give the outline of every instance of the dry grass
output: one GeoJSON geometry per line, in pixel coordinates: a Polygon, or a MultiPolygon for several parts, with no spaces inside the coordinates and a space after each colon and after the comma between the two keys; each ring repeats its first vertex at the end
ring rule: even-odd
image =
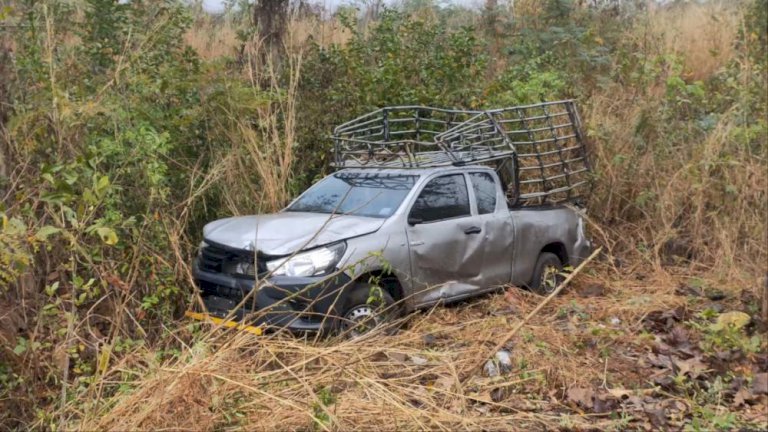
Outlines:
{"type": "Polygon", "coordinates": [[[603,199],[593,201],[592,214],[612,215],[615,221],[636,221],[633,225],[625,224],[624,231],[625,246],[634,247],[641,243],[651,247],[657,269],[664,264],[667,245],[676,244],[687,250],[695,257],[691,270],[697,271],[713,269],[722,277],[744,277],[743,270],[759,275],[768,254],[764,241],[766,229],[764,206],[768,184],[765,162],[744,147],[736,148],[732,144],[733,117],[724,116],[709,135],[703,141],[677,144],[670,140],[657,147],[639,148],[634,129],[657,107],[655,101],[639,99],[631,95],[618,96],[613,88],[593,97],[585,115],[595,142],[592,148],[601,177],[595,194],[603,199]],[[698,267],[694,262],[707,262],[707,268],[698,267]],[[729,194],[724,192],[725,186],[734,191],[729,194]]]}
{"type": "Polygon", "coordinates": [[[184,36],[184,42],[190,47],[195,50],[200,57],[207,60],[223,57],[233,56],[237,54],[240,43],[237,38],[237,33],[231,25],[221,25],[210,22],[207,22],[190,28],[184,36]]]}
{"type": "MultiPolygon", "coordinates": [[[[675,129],[664,125],[669,121],[662,115],[671,102],[667,94],[667,79],[675,74],[675,70],[662,70],[655,76],[649,71],[646,83],[637,86],[615,83],[596,89],[583,109],[599,179],[590,208],[591,214],[616,229],[615,236],[622,254],[631,261],[640,256],[650,257],[652,266],[658,270],[676,261],[687,262],[689,271],[721,279],[734,278],[753,282],[764,275],[768,251],[765,243],[768,182],[765,152],[739,140],[737,134],[744,129],[741,108],[737,105],[716,118],[716,122],[706,134],[697,133],[691,120],[675,129]]],[[[713,73],[724,68],[733,57],[738,18],[732,9],[721,3],[694,4],[670,8],[660,8],[649,13],[647,23],[626,31],[626,40],[643,49],[643,55],[650,59],[673,55],[681,57],[686,81],[709,78],[713,73]]]]}
{"type": "Polygon", "coordinates": [[[768,252],[764,241],[766,232],[765,207],[768,180],[764,161],[745,148],[732,146],[733,117],[724,116],[705,140],[675,145],[673,141],[638,152],[634,128],[657,107],[655,101],[639,99],[631,95],[617,97],[615,90],[610,89],[593,97],[586,114],[595,143],[592,148],[601,177],[593,202],[592,214],[611,215],[616,230],[623,233],[623,253],[634,255],[643,244],[648,248],[655,267],[660,269],[671,260],[670,254],[681,254],[668,249],[677,248],[692,256],[690,271],[712,271],[722,278],[743,278],[761,274],[768,252]]]}
{"type": "MultiPolygon", "coordinates": [[[[654,387],[637,361],[651,349],[637,336],[644,331],[642,319],[653,311],[666,311],[687,303],[673,291],[682,280],[651,272],[641,280],[626,281],[623,277],[580,276],[575,287],[547,305],[507,347],[513,352],[514,368],[508,376],[493,378],[477,375],[461,380],[473,366],[477,353],[488,350],[542,299],[517,288],[454,307],[441,307],[413,315],[397,336],[372,335],[356,341],[321,340],[313,341],[277,334],[261,337],[223,331],[196,341],[177,360],[143,367],[125,364],[112,368],[104,379],[116,379],[125,369],[142,370],[129,384],[132,390],[117,396],[113,405],[88,414],[86,422],[70,425],[80,430],[218,430],[243,427],[260,430],[376,430],[425,429],[448,430],[554,429],[560,426],[606,428],[619,424],[608,416],[582,415],[564,397],[570,387],[601,386],[610,389],[644,389],[654,387]],[[589,298],[582,296],[594,285],[605,291],[589,298]]],[[[152,353],[135,353],[136,360],[152,353]]],[[[593,273],[606,274],[611,270],[603,268],[593,273]]],[[[738,289],[726,290],[737,298],[738,289]]]]}
{"type": "MultiPolygon", "coordinates": [[[[224,57],[233,57],[240,54],[243,43],[238,37],[238,28],[248,26],[248,24],[240,24],[232,20],[217,19],[203,14],[197,18],[184,37],[186,44],[193,49],[205,60],[211,60],[224,57]]],[[[311,42],[324,47],[332,45],[343,45],[351,38],[351,34],[336,18],[324,19],[309,16],[301,18],[292,18],[288,27],[287,44],[294,50],[300,49],[311,42]]]]}
{"type": "Polygon", "coordinates": [[[740,18],[728,2],[709,2],[702,4],[691,2],[676,7],[652,8],[649,14],[648,31],[661,37],[661,47],[664,53],[677,55],[683,60],[685,76],[692,80],[703,80],[709,78],[731,60],[734,54],[733,42],[737,33],[740,18]]]}
{"type": "Polygon", "coordinates": [[[327,47],[333,45],[344,45],[352,36],[350,31],[342,26],[338,19],[334,18],[323,20],[312,17],[307,17],[293,21],[291,35],[292,45],[299,46],[311,41],[322,47],[327,47]]]}
{"type": "Polygon", "coordinates": [[[221,23],[214,20],[209,17],[198,18],[184,36],[185,43],[199,54],[201,58],[208,60],[224,57],[231,57],[236,55],[241,44],[237,36],[237,32],[235,26],[229,22],[225,23],[221,23]]]}

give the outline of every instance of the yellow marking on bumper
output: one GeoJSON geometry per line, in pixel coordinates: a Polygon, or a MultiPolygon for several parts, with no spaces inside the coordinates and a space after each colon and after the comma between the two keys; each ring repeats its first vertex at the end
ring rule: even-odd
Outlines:
{"type": "Polygon", "coordinates": [[[211,316],[208,314],[189,311],[185,311],[185,316],[194,320],[211,322],[214,324],[221,324],[229,328],[233,328],[251,333],[258,336],[263,335],[263,328],[249,325],[240,324],[234,321],[225,321],[220,318],[211,316]]]}

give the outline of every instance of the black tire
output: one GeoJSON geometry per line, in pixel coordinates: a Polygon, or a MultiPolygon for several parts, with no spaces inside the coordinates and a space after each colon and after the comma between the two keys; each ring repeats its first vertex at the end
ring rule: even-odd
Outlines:
{"type": "Polygon", "coordinates": [[[535,266],[533,275],[528,287],[531,291],[541,295],[550,295],[564,279],[562,275],[563,265],[557,255],[547,252],[542,252],[539,256],[535,266]]]}
{"type": "Polygon", "coordinates": [[[399,316],[399,308],[395,306],[395,302],[387,290],[367,283],[360,283],[355,285],[345,302],[345,306],[341,315],[339,326],[339,331],[346,336],[353,338],[359,337],[377,327],[385,325],[399,316]],[[373,324],[365,317],[367,313],[372,313],[373,324]]]}

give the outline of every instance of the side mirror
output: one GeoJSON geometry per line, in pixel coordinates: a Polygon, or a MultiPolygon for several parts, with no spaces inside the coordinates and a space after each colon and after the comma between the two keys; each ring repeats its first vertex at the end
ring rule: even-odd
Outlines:
{"type": "Polygon", "coordinates": [[[412,225],[411,226],[423,223],[423,219],[418,217],[412,216],[408,216],[407,221],[408,225],[412,225]]]}

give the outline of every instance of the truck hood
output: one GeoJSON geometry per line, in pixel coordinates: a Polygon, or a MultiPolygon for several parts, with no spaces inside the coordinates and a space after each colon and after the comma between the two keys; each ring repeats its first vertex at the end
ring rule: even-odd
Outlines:
{"type": "Polygon", "coordinates": [[[257,250],[264,254],[277,256],[291,254],[298,250],[306,249],[374,232],[382,226],[386,219],[347,215],[335,215],[316,213],[294,212],[282,212],[271,214],[233,217],[215,221],[206,225],[203,231],[204,239],[237,249],[257,250]]]}

